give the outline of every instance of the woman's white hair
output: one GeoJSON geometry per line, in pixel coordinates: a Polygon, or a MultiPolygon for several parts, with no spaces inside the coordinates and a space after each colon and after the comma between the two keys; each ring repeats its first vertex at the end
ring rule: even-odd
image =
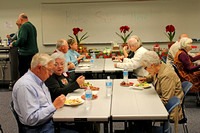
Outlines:
{"type": "Polygon", "coordinates": [[[160,64],[160,59],[157,53],[153,51],[147,51],[146,53],[145,51],[145,55],[144,53],[140,60],[141,64],[143,64],[143,65],[148,67],[149,66],[153,64],[158,65],[160,64]]]}
{"type": "Polygon", "coordinates": [[[192,39],[186,37],[182,37],[184,38],[181,38],[180,43],[180,49],[185,49],[185,50],[191,47],[190,44],[192,43],[192,39]]]}
{"type": "Polygon", "coordinates": [[[31,68],[35,68],[36,66],[40,64],[42,66],[43,66],[47,67],[48,63],[53,62],[54,64],[54,62],[53,58],[49,55],[45,53],[38,53],[34,55],[31,62],[31,68]]]}
{"type": "Polygon", "coordinates": [[[67,72],[68,71],[68,67],[66,66],[68,66],[65,60],[65,57],[63,53],[60,53],[56,52],[58,53],[54,53],[50,56],[54,59],[55,62],[57,60],[55,59],[60,59],[64,60],[65,64],[64,72],[67,72]]]}
{"type": "Polygon", "coordinates": [[[128,42],[128,44],[132,46],[133,48],[134,46],[138,47],[142,45],[142,41],[141,40],[138,36],[135,35],[131,36],[131,37],[128,42]]]}
{"type": "Polygon", "coordinates": [[[51,56],[54,60],[58,59],[62,59],[65,60],[64,54],[62,53],[61,53],[55,52],[57,53],[53,53],[51,56]]]}
{"type": "Polygon", "coordinates": [[[63,39],[61,39],[57,41],[56,46],[57,49],[61,47],[61,46],[66,44],[67,41],[63,39]]]}

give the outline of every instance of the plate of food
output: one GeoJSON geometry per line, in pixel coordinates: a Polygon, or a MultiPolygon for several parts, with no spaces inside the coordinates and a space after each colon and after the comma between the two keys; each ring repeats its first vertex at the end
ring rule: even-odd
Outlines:
{"type": "Polygon", "coordinates": [[[88,59],[86,59],[82,61],[86,62],[90,62],[92,60],[88,59]]]}
{"type": "Polygon", "coordinates": [[[81,88],[85,88],[89,86],[91,86],[93,85],[88,82],[83,83],[80,87],[81,88]]]}
{"type": "Polygon", "coordinates": [[[90,64],[80,64],[77,66],[82,67],[90,67],[90,64]]]}
{"type": "Polygon", "coordinates": [[[145,89],[147,88],[151,88],[151,85],[146,82],[142,83],[138,83],[133,86],[136,87],[141,87],[145,89]]]}
{"type": "Polygon", "coordinates": [[[98,87],[90,86],[90,89],[93,91],[97,91],[101,88],[98,87]]]}
{"type": "Polygon", "coordinates": [[[134,83],[133,82],[129,82],[127,83],[123,81],[123,82],[120,83],[121,86],[133,86],[134,83]]]}
{"type": "Polygon", "coordinates": [[[81,103],[85,103],[83,102],[85,101],[80,98],[70,98],[65,101],[65,105],[73,106],[83,104],[81,103]]]}
{"type": "Polygon", "coordinates": [[[112,61],[114,62],[121,62],[117,59],[116,59],[114,60],[112,61]]]}
{"type": "MultiPolygon", "coordinates": [[[[98,96],[96,94],[92,94],[92,99],[96,99],[98,96]]],[[[81,98],[85,100],[85,95],[82,95],[81,98]]]]}
{"type": "MultiPolygon", "coordinates": [[[[100,88],[98,87],[90,86],[90,89],[93,91],[99,91],[100,88]]],[[[84,87],[86,91],[86,89],[88,88],[84,87]]]]}

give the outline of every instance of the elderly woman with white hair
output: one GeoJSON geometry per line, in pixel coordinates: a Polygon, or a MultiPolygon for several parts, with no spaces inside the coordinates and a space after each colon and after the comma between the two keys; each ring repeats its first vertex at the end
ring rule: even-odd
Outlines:
{"type": "MultiPolygon", "coordinates": [[[[164,105],[166,105],[171,97],[176,96],[182,101],[184,94],[181,86],[181,82],[179,78],[173,69],[172,69],[167,65],[165,63],[161,63],[159,58],[156,52],[152,51],[148,51],[142,56],[141,61],[142,66],[151,74],[147,76],[142,78],[139,78],[138,81],[141,82],[145,82],[145,81],[149,82],[153,82],[154,87],[162,101],[164,105]]],[[[170,120],[172,120],[178,122],[177,120],[181,120],[183,117],[181,106],[181,104],[175,109],[174,109],[170,115],[170,120]],[[177,114],[178,112],[178,116],[177,114]]]]}
{"type": "Polygon", "coordinates": [[[199,92],[200,90],[200,65],[195,66],[193,62],[200,59],[200,55],[198,55],[194,57],[190,56],[188,53],[192,48],[192,39],[188,38],[182,38],[180,41],[180,48],[176,55],[174,59],[174,63],[177,67],[179,71],[179,73],[181,77],[181,81],[191,81],[189,82],[193,83],[193,87],[190,90],[190,92],[199,92]]]}
{"type": "Polygon", "coordinates": [[[124,58],[123,63],[115,63],[114,66],[118,68],[129,69],[133,69],[133,71],[134,75],[139,76],[147,76],[148,74],[148,72],[144,70],[144,69],[140,63],[141,56],[144,55],[145,52],[148,51],[148,50],[143,47],[140,38],[136,36],[132,36],[128,41],[128,45],[131,51],[133,51],[135,53],[134,57],[130,59],[126,58],[124,58]]]}
{"type": "Polygon", "coordinates": [[[80,88],[80,85],[84,84],[85,78],[84,76],[77,77],[79,78],[75,79],[77,80],[71,83],[71,81],[70,83],[68,77],[65,77],[63,74],[65,66],[65,58],[63,54],[61,53],[54,53],[50,56],[55,60],[54,69],[53,68],[54,73],[45,81],[45,83],[49,90],[51,94],[52,101],[54,101],[56,97],[62,94],[66,95],[71,92],[72,92],[77,89],[80,88]]]}

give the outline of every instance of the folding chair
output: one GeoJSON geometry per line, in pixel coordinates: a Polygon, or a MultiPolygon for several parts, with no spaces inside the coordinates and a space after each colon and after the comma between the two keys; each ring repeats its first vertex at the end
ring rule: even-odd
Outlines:
{"type": "Polygon", "coordinates": [[[23,133],[22,126],[23,126],[21,122],[20,123],[19,118],[15,110],[14,111],[14,106],[13,101],[11,101],[10,106],[11,111],[12,111],[15,118],[17,122],[18,127],[18,131],[19,133],[23,133]]]}
{"type": "MultiPolygon", "coordinates": [[[[168,100],[168,102],[166,106],[166,108],[169,114],[170,114],[173,109],[180,104],[181,101],[180,100],[178,97],[175,96],[171,98],[168,100]]],[[[156,133],[162,133],[162,132],[166,133],[170,133],[171,132],[171,128],[169,122],[168,120],[166,123],[165,121],[163,126],[154,126],[153,128],[153,132],[156,133]]]]}
{"type": "Polygon", "coordinates": [[[184,81],[183,83],[182,81],[182,87],[184,94],[183,100],[181,105],[183,113],[184,118],[178,122],[180,123],[178,124],[183,124],[184,133],[186,133],[184,132],[188,133],[187,122],[187,118],[185,114],[185,108],[184,103],[186,95],[189,91],[190,89],[193,85],[192,83],[188,81],[184,81]]]}

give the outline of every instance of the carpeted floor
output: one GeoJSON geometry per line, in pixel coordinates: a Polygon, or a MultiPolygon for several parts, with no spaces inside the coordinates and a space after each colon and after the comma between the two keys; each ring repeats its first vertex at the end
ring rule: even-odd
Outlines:
{"type": "MultiPolygon", "coordinates": [[[[13,92],[6,90],[8,89],[1,89],[0,87],[0,123],[4,131],[4,133],[18,133],[17,124],[13,115],[11,111],[10,112],[9,104],[11,100],[12,95],[11,93],[13,92]]],[[[188,120],[188,127],[189,133],[200,133],[200,107],[197,107],[195,102],[196,98],[194,95],[188,95],[185,100],[186,112],[186,113],[188,120]]],[[[123,129],[123,123],[117,122],[115,123],[114,124],[114,129],[118,129],[117,130],[123,129]]],[[[179,125],[179,133],[182,133],[183,131],[182,125],[179,125]]],[[[171,124],[172,130],[174,133],[173,128],[173,124],[171,124]]],[[[100,131],[102,133],[103,133],[102,127],[100,131]]]]}

